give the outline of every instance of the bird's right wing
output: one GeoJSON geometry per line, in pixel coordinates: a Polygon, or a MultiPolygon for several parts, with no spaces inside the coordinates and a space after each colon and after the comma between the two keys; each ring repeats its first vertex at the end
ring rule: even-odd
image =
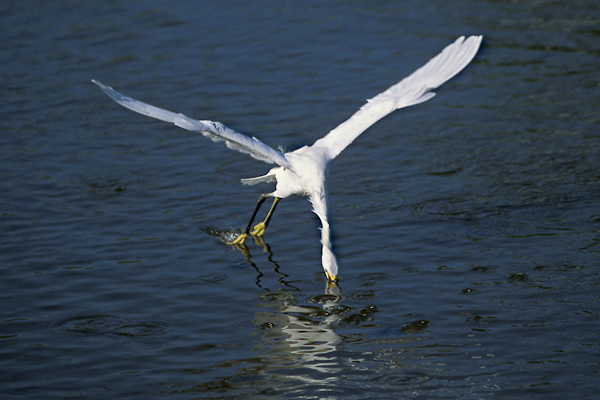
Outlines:
{"type": "Polygon", "coordinates": [[[199,132],[216,142],[225,141],[227,147],[250,155],[254,158],[269,163],[275,163],[284,167],[289,168],[290,164],[283,153],[278,151],[263,143],[254,137],[251,138],[235,131],[218,122],[202,120],[195,120],[184,115],[176,113],[153,106],[123,95],[112,88],[95,80],[91,81],[97,85],[114,101],[123,106],[140,114],[175,124],[175,125],[187,130],[199,132]]]}
{"type": "Polygon", "coordinates": [[[474,57],[481,43],[482,36],[472,36],[466,39],[460,36],[453,44],[448,46],[438,55],[412,74],[380,94],[371,99],[357,112],[349,119],[331,131],[325,136],[315,142],[313,146],[320,146],[325,149],[330,160],[337,156],[363,132],[372,125],[385,116],[397,109],[421,103],[430,99],[435,95],[432,91],[453,77],[466,67],[474,57]]]}

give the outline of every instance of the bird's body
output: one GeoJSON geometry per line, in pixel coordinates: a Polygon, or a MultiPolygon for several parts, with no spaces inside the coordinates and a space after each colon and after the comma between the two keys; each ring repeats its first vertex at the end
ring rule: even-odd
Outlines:
{"type": "Polygon", "coordinates": [[[461,71],[474,57],[482,41],[482,36],[472,36],[466,39],[462,36],[422,67],[406,78],[370,100],[349,119],[310,146],[305,146],[285,154],[266,145],[255,138],[246,136],[230,129],[218,122],[194,120],[182,114],[178,114],[152,106],[122,95],[110,87],[93,80],[110,97],[118,103],[138,113],[172,123],[184,129],[199,132],[215,141],[225,141],[228,147],[246,153],[259,160],[279,164],[266,174],[257,178],[242,179],[242,183],[249,184],[276,182],[276,190],[261,197],[246,231],[235,241],[242,242],[248,236],[252,222],[260,206],[267,197],[274,197],[274,203],[265,221],[254,228],[253,235],[262,235],[279,200],[294,195],[308,196],[314,212],[321,220],[322,264],[326,274],[330,280],[335,281],[338,271],[337,261],[331,247],[330,230],[327,214],[327,202],[326,173],[328,164],[363,132],[380,119],[397,109],[421,103],[430,99],[436,94],[430,91],[435,89],[461,71]]]}

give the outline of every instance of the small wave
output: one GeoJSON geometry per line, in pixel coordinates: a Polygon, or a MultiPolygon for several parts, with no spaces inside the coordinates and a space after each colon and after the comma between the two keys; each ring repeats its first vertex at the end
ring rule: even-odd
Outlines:
{"type": "Polygon", "coordinates": [[[77,336],[88,336],[103,335],[111,332],[115,329],[130,322],[126,319],[121,317],[110,315],[95,314],[93,315],[84,315],[66,318],[55,322],[53,325],[58,332],[62,334],[77,336]]]}
{"type": "Polygon", "coordinates": [[[430,199],[413,205],[412,209],[415,214],[420,215],[431,215],[443,220],[455,220],[474,221],[498,215],[500,211],[496,209],[484,207],[468,199],[456,197],[449,197],[447,198],[440,198],[430,199]]]}
{"type": "Polygon", "coordinates": [[[96,314],[71,317],[59,320],[52,324],[56,331],[61,334],[73,336],[86,336],[115,335],[127,337],[142,337],[153,336],[163,334],[168,330],[168,324],[164,322],[155,322],[151,321],[137,322],[132,322],[125,318],[112,315],[96,314]]]}

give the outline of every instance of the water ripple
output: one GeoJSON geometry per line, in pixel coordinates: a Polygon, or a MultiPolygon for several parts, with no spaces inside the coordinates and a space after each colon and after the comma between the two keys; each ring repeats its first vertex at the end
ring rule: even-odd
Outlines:
{"type": "Polygon", "coordinates": [[[231,278],[224,274],[218,274],[214,273],[216,274],[211,274],[202,276],[201,275],[200,280],[207,283],[221,283],[229,281],[230,279],[231,278]]]}
{"type": "Polygon", "coordinates": [[[445,198],[439,198],[429,199],[416,204],[411,207],[413,212],[418,215],[428,215],[433,216],[443,220],[456,220],[473,221],[486,218],[500,214],[499,210],[482,206],[475,203],[469,199],[457,197],[447,197],[445,198]]]}
{"type": "Polygon", "coordinates": [[[372,379],[379,385],[390,385],[394,386],[409,385],[422,384],[430,380],[430,377],[426,373],[418,371],[405,371],[405,372],[397,374],[382,373],[381,375],[377,375],[372,379]]]}
{"type": "Polygon", "coordinates": [[[268,303],[291,302],[296,300],[296,296],[292,293],[284,291],[278,292],[269,292],[261,295],[257,298],[261,302],[268,303]]]}
{"type": "Polygon", "coordinates": [[[361,286],[365,287],[369,287],[377,284],[378,282],[390,280],[391,276],[384,273],[374,272],[372,273],[364,273],[359,275],[357,279],[361,282],[361,286]]]}
{"type": "Polygon", "coordinates": [[[117,328],[110,332],[110,334],[115,335],[129,337],[141,337],[162,335],[168,331],[168,324],[161,322],[156,322],[149,321],[143,322],[130,323],[117,328]]]}
{"type": "Polygon", "coordinates": [[[99,314],[85,315],[71,317],[59,320],[52,324],[54,328],[58,333],[71,336],[86,336],[115,335],[127,337],[143,337],[161,335],[168,331],[168,324],[164,322],[142,321],[144,322],[131,322],[127,319],[119,316],[99,314]]]}
{"type": "Polygon", "coordinates": [[[121,317],[109,315],[96,314],[94,315],[84,315],[66,318],[55,322],[53,325],[58,332],[62,334],[77,336],[91,336],[107,334],[129,322],[127,319],[121,317]]]}
{"type": "Polygon", "coordinates": [[[350,292],[346,295],[353,300],[366,300],[376,298],[381,296],[382,295],[380,291],[376,290],[358,290],[350,292]]]}
{"type": "Polygon", "coordinates": [[[118,176],[90,176],[82,179],[81,186],[84,190],[92,194],[102,196],[114,196],[126,191],[133,191],[137,190],[139,186],[139,182],[137,182],[131,178],[125,178],[118,176]]]}

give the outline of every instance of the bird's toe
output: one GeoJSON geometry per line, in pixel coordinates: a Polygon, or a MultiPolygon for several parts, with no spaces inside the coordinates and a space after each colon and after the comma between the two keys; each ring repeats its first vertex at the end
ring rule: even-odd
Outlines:
{"type": "Polygon", "coordinates": [[[252,234],[254,236],[262,236],[264,233],[266,229],[264,222],[261,222],[254,227],[252,234]]]}
{"type": "Polygon", "coordinates": [[[229,244],[234,245],[240,245],[244,244],[245,241],[248,236],[248,234],[246,233],[241,233],[236,239],[229,243],[229,244]]]}

